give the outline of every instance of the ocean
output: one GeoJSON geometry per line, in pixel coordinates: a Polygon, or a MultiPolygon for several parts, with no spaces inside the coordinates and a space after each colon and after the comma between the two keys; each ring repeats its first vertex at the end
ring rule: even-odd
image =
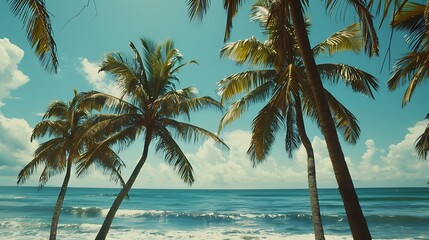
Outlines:
{"type": "MultiPolygon", "coordinates": [[[[306,189],[274,190],[191,190],[135,189],[130,192],[130,199],[124,201],[116,216],[107,239],[223,239],[227,240],[240,239],[314,239],[310,211],[308,193],[306,189]]],[[[357,190],[361,204],[374,239],[429,239],[429,188],[369,188],[357,190]]],[[[37,187],[20,187],[0,187],[0,239],[48,239],[51,217],[59,188],[46,187],[39,191],[37,187]]],[[[69,188],[65,200],[58,230],[58,239],[94,239],[97,232],[110,206],[119,190],[103,188],[69,188]]],[[[321,189],[319,191],[324,228],[327,239],[351,239],[350,232],[340,197],[337,189],[321,189]]]]}

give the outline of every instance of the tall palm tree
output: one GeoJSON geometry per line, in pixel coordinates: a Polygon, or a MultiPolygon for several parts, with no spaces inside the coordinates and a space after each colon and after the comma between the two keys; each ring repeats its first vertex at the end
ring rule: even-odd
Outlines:
{"type": "MultiPolygon", "coordinates": [[[[247,71],[229,76],[219,82],[219,90],[223,103],[237,95],[246,94],[231,105],[221,122],[220,128],[238,118],[251,104],[270,98],[269,102],[259,113],[253,122],[252,141],[249,149],[253,162],[257,163],[265,159],[274,139],[274,133],[281,124],[286,127],[286,149],[291,157],[293,151],[302,142],[307,152],[308,178],[310,197],[315,235],[315,239],[324,239],[317,193],[317,189],[313,149],[306,133],[301,109],[303,104],[306,113],[313,117],[318,123],[317,110],[314,106],[314,99],[311,94],[299,56],[293,56],[298,50],[291,49],[287,59],[276,61],[277,52],[281,50],[277,41],[281,36],[277,36],[276,24],[283,24],[285,28],[291,29],[290,23],[276,22],[280,17],[268,14],[272,9],[278,7],[259,0],[253,7],[252,18],[261,22],[263,32],[269,33],[269,39],[263,43],[258,41],[254,37],[228,44],[221,50],[221,56],[230,58],[240,64],[248,63],[254,67],[263,66],[267,69],[247,71]],[[297,94],[293,89],[299,89],[302,93],[297,94]],[[298,74],[292,73],[290,69],[294,69],[298,74]],[[297,84],[301,86],[291,86],[297,84]],[[301,103],[303,97],[304,103],[301,103]]],[[[342,79],[355,90],[373,97],[371,88],[377,89],[378,85],[374,77],[353,67],[337,64],[319,64],[319,68],[328,81],[342,79]]],[[[359,51],[362,45],[359,24],[354,24],[334,34],[313,49],[316,55],[322,52],[332,53],[347,50],[359,51]]],[[[335,115],[337,127],[342,128],[342,132],[348,142],[355,143],[359,134],[359,129],[355,117],[334,98],[328,92],[331,110],[335,115]]],[[[291,30],[289,35],[283,37],[295,47],[292,31],[291,30]]]]}
{"type": "MultiPolygon", "coordinates": [[[[309,0],[283,0],[285,1],[272,0],[271,2],[279,3],[279,16],[290,18],[295,32],[300,54],[302,58],[310,85],[311,91],[314,96],[318,114],[320,119],[321,128],[327,144],[329,154],[345,209],[352,234],[355,239],[372,239],[366,220],[364,216],[353,184],[336,131],[334,120],[331,114],[328,101],[325,95],[321,79],[316,65],[306,29],[303,12],[305,7],[309,6],[309,0]]],[[[329,0],[325,0],[326,8],[331,12],[335,11],[339,2],[343,2],[343,9],[349,9],[344,4],[353,8],[358,16],[362,26],[364,44],[366,52],[371,56],[378,55],[378,38],[372,20],[372,16],[369,11],[369,6],[362,0],[351,0],[347,1],[329,0]]],[[[189,16],[193,19],[198,18],[202,18],[210,4],[210,0],[187,0],[189,16]]],[[[229,36],[229,32],[232,26],[232,18],[236,15],[238,8],[243,2],[242,0],[223,0],[225,8],[227,12],[227,22],[226,26],[225,37],[229,36]]],[[[282,28],[277,30],[285,35],[287,34],[287,29],[282,28]]],[[[279,51],[279,59],[284,58],[280,56],[285,52],[279,51]]],[[[288,47],[285,42],[283,46],[288,47]]]]}
{"type": "Polygon", "coordinates": [[[129,179],[114,201],[95,239],[105,239],[107,235],[115,215],[123,200],[131,189],[147,159],[149,147],[154,142],[156,152],[164,154],[164,160],[173,167],[183,181],[190,185],[194,182],[193,169],[191,164],[174,137],[186,142],[195,141],[202,137],[207,137],[226,146],[221,139],[209,131],[189,123],[177,120],[182,117],[189,121],[191,112],[209,108],[213,108],[219,110],[223,109],[220,103],[209,97],[196,97],[197,89],[190,87],[176,90],[177,72],[183,67],[196,61],[181,63],[182,55],[174,46],[172,41],[167,41],[162,44],[156,44],[145,39],[140,39],[143,47],[142,55],[131,41],[130,46],[135,56],[131,59],[120,53],[110,53],[105,56],[102,62],[100,71],[104,71],[113,75],[117,84],[121,89],[123,95],[119,98],[107,94],[96,92],[89,93],[84,101],[88,106],[95,103],[104,105],[107,110],[112,112],[108,115],[100,116],[105,127],[100,129],[106,137],[85,154],[80,163],[83,165],[106,146],[112,146],[118,144],[122,149],[138,139],[138,136],[143,135],[143,152],[129,179]]]}
{"type": "Polygon", "coordinates": [[[10,6],[13,14],[21,18],[27,35],[27,38],[43,66],[44,66],[47,71],[56,73],[58,68],[57,50],[55,41],[53,35],[49,13],[46,8],[45,0],[8,0],[10,6]]]}
{"type": "MultiPolygon", "coordinates": [[[[19,172],[17,184],[25,183],[26,179],[41,165],[45,165],[38,181],[41,187],[45,185],[51,176],[65,172],[64,178],[56,203],[53,214],[50,233],[50,240],[56,239],[57,233],[57,228],[62,207],[71,175],[71,170],[72,166],[81,156],[83,152],[96,141],[101,140],[97,136],[88,134],[96,124],[91,118],[91,108],[82,107],[79,102],[84,93],[77,94],[75,89],[75,95],[72,101],[68,102],[58,101],[53,101],[48,107],[42,121],[35,126],[30,140],[32,140],[44,137],[52,137],[37,148],[34,154],[34,158],[19,172]]],[[[124,165],[116,153],[107,146],[84,168],[80,169],[81,173],[87,171],[90,165],[94,165],[110,173],[113,180],[118,181],[124,184],[120,174],[120,170],[124,165]]]]}
{"type": "MultiPolygon", "coordinates": [[[[402,107],[409,103],[416,87],[429,79],[429,20],[428,16],[429,10],[429,4],[426,5],[410,1],[406,4],[395,14],[391,26],[395,29],[408,31],[407,40],[410,46],[410,52],[409,52],[398,60],[393,71],[393,74],[388,81],[388,88],[391,92],[395,90],[399,87],[408,84],[408,86],[404,94],[402,102],[402,107]]],[[[426,159],[429,149],[429,124],[425,131],[420,135],[416,141],[415,149],[419,158],[426,159]]]]}

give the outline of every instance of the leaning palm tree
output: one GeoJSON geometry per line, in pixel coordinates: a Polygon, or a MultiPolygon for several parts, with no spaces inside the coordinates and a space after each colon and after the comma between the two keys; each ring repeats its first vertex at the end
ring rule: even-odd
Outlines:
{"type": "MultiPolygon", "coordinates": [[[[313,222],[315,234],[315,239],[324,239],[323,228],[321,220],[317,189],[313,150],[305,130],[302,111],[303,106],[305,113],[320,123],[317,117],[317,110],[306,79],[299,56],[289,55],[288,59],[276,61],[277,52],[282,50],[278,40],[282,37],[287,41],[292,43],[291,46],[295,46],[292,31],[287,36],[278,36],[275,25],[283,24],[285,28],[292,29],[289,23],[277,22],[278,16],[269,15],[270,9],[277,7],[260,0],[253,8],[252,19],[260,21],[263,32],[269,33],[269,39],[264,42],[260,42],[253,37],[249,39],[227,44],[221,51],[221,56],[230,58],[240,64],[248,63],[254,67],[265,66],[264,70],[253,70],[235,74],[227,77],[220,82],[218,91],[224,102],[238,95],[246,94],[231,105],[220,124],[220,129],[236,119],[253,103],[270,99],[253,121],[252,130],[251,146],[248,152],[255,164],[265,159],[274,140],[275,132],[279,130],[280,126],[284,126],[286,131],[285,144],[286,149],[291,157],[293,151],[302,142],[307,152],[308,180],[313,222]]],[[[336,64],[320,64],[318,66],[325,79],[335,82],[342,79],[355,90],[373,97],[371,88],[377,89],[378,85],[374,77],[351,66],[336,64]]],[[[354,24],[334,34],[324,41],[313,48],[315,55],[324,52],[334,53],[340,51],[348,50],[359,51],[362,45],[359,24],[354,24]]],[[[335,114],[336,126],[341,130],[346,140],[351,143],[356,143],[360,131],[355,117],[328,92],[326,92],[332,112],[335,114]]],[[[291,49],[291,53],[296,54],[297,50],[291,49]]]]}
{"type": "MultiPolygon", "coordinates": [[[[329,154],[345,209],[352,234],[355,239],[372,239],[356,193],[351,176],[347,166],[340,142],[337,134],[334,120],[331,114],[328,101],[325,96],[324,89],[314,58],[312,49],[309,40],[303,13],[304,9],[309,6],[309,0],[291,0],[287,1],[271,0],[265,0],[274,3],[280,4],[277,10],[282,18],[290,19],[293,25],[297,41],[298,48],[304,64],[313,96],[314,96],[323,135],[327,144],[329,154]]],[[[344,2],[341,9],[349,9],[343,5],[348,5],[356,11],[362,26],[364,46],[365,51],[371,56],[378,55],[378,38],[372,20],[372,16],[369,11],[369,7],[361,0],[340,1],[336,0],[325,0],[326,7],[331,13],[335,11],[339,2],[344,2]]],[[[187,0],[189,16],[193,19],[198,18],[202,18],[210,5],[210,0],[187,0]]],[[[230,31],[232,27],[232,19],[236,14],[240,5],[245,1],[241,0],[223,0],[224,6],[227,12],[227,17],[225,35],[225,39],[228,39],[230,31]]],[[[283,28],[277,30],[282,35],[286,35],[288,30],[283,28]]],[[[278,59],[283,59],[284,51],[278,53],[278,59]]],[[[287,42],[283,42],[283,45],[286,49],[290,47],[287,42]]]]}
{"type": "MultiPolygon", "coordinates": [[[[429,35],[428,31],[429,27],[429,20],[428,16],[429,10],[429,5],[420,4],[410,1],[401,8],[394,17],[392,21],[392,28],[400,30],[404,30],[408,32],[407,41],[410,47],[410,52],[399,59],[393,71],[393,74],[388,81],[388,90],[393,91],[399,87],[408,84],[403,97],[402,106],[403,107],[410,102],[416,87],[420,85],[429,79],[429,35]]],[[[429,131],[427,126],[425,131],[420,135],[416,141],[415,149],[419,158],[426,159],[429,148],[429,131]]]]}
{"type": "MultiPolygon", "coordinates": [[[[65,172],[64,179],[56,203],[52,219],[50,234],[50,240],[56,239],[58,222],[71,175],[72,166],[81,156],[86,149],[97,141],[101,141],[100,136],[90,135],[90,129],[97,125],[91,118],[91,109],[81,106],[79,102],[83,94],[78,94],[75,90],[75,95],[72,101],[68,102],[58,101],[53,101],[49,106],[41,122],[36,125],[31,136],[31,140],[46,137],[52,137],[37,148],[34,154],[34,158],[19,172],[17,184],[25,183],[27,179],[40,165],[44,165],[39,181],[40,187],[44,186],[52,175],[65,172]]],[[[111,173],[111,178],[124,184],[120,174],[120,170],[124,165],[118,156],[112,149],[105,147],[86,167],[81,169],[81,172],[87,172],[89,166],[93,165],[111,173]]]]}
{"type": "Polygon", "coordinates": [[[121,89],[123,95],[119,98],[107,94],[96,92],[89,93],[84,101],[87,105],[98,104],[103,104],[110,113],[100,117],[105,127],[100,129],[107,138],[90,149],[81,160],[80,164],[84,166],[89,161],[106,146],[112,146],[117,144],[121,147],[125,147],[137,140],[139,136],[143,134],[143,152],[129,179],[114,201],[95,239],[105,239],[107,235],[115,215],[123,200],[131,189],[148,157],[149,146],[154,142],[156,152],[164,153],[164,160],[173,167],[183,181],[190,185],[194,182],[193,169],[187,157],[176,141],[175,137],[186,142],[195,141],[202,137],[207,137],[212,139],[216,142],[224,145],[223,141],[214,134],[207,130],[189,123],[177,120],[177,118],[189,120],[191,112],[209,108],[213,108],[219,110],[223,109],[220,103],[209,97],[196,97],[197,90],[192,87],[176,89],[177,78],[176,74],[183,67],[196,61],[181,63],[182,55],[174,46],[172,41],[167,41],[162,44],[156,44],[145,39],[141,39],[143,50],[142,55],[131,41],[130,45],[135,56],[131,59],[120,53],[110,53],[105,56],[102,62],[100,71],[104,71],[113,75],[117,84],[121,89]]]}
{"type": "Polygon", "coordinates": [[[56,73],[58,68],[57,50],[55,41],[53,35],[49,13],[46,8],[45,0],[8,0],[10,6],[13,14],[21,18],[27,35],[27,38],[34,50],[40,61],[47,71],[56,73]]]}

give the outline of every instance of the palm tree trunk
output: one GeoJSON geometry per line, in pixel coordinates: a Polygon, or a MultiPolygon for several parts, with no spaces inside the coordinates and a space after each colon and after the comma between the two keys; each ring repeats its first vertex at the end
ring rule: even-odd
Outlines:
{"type": "Polygon", "coordinates": [[[57,235],[57,228],[61,211],[66,193],[68,185],[71,175],[71,168],[72,164],[70,156],[67,162],[66,173],[66,174],[64,178],[62,186],[60,190],[54,210],[54,211],[51,223],[50,235],[49,239],[51,240],[55,240],[57,235]]]}
{"type": "Polygon", "coordinates": [[[322,131],[326,141],[330,158],[332,163],[334,172],[347,216],[352,235],[354,239],[365,240],[372,239],[366,220],[362,212],[360,204],[341,148],[336,130],[328,104],[324,94],[324,89],[318,72],[310,45],[304,21],[300,0],[289,0],[293,24],[298,44],[304,63],[313,94],[316,101],[316,106],[318,110],[322,131]]]}
{"type": "Polygon", "coordinates": [[[149,146],[152,139],[152,131],[149,129],[147,129],[146,134],[143,153],[138,163],[132,173],[129,179],[125,185],[117,196],[112,205],[95,239],[98,240],[104,240],[106,237],[110,228],[116,213],[120,206],[123,200],[128,194],[128,193],[138,176],[147,158],[149,146]]]}
{"type": "Polygon", "coordinates": [[[325,240],[323,226],[321,217],[316,178],[316,172],[315,165],[314,152],[310,141],[307,135],[303,118],[301,107],[301,102],[299,96],[295,96],[295,103],[296,121],[299,134],[301,141],[303,145],[306,150],[307,156],[307,166],[308,180],[308,184],[310,199],[310,204],[311,208],[313,225],[315,236],[315,240],[325,240]]]}

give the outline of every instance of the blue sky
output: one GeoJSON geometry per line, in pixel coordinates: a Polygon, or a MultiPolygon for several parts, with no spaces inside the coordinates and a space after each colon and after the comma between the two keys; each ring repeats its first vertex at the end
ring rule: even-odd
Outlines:
{"type": "MultiPolygon", "coordinates": [[[[49,74],[44,70],[27,42],[20,20],[12,15],[6,1],[0,3],[0,148],[0,185],[15,185],[18,172],[30,160],[38,142],[29,142],[32,129],[40,120],[48,104],[55,99],[67,101],[73,97],[73,89],[80,91],[97,90],[112,93],[116,92],[111,77],[98,72],[98,64],[105,53],[118,51],[130,53],[128,42],[133,40],[138,46],[140,37],[146,37],[158,42],[171,38],[186,60],[195,59],[200,64],[186,67],[180,73],[181,87],[196,86],[201,94],[215,97],[216,82],[227,75],[247,69],[228,60],[219,60],[218,53],[223,44],[225,14],[219,1],[212,1],[212,6],[203,22],[190,22],[187,16],[185,1],[133,1],[88,1],[88,5],[79,16],[73,18],[87,3],[87,1],[47,1],[47,7],[52,15],[52,23],[57,44],[60,65],[58,74],[49,74]]],[[[342,86],[328,86],[335,96],[358,117],[362,132],[358,143],[353,146],[342,144],[356,187],[411,186],[425,186],[428,179],[429,162],[418,161],[413,151],[413,143],[425,127],[424,116],[428,113],[427,104],[429,99],[427,83],[420,86],[409,104],[404,108],[400,108],[404,87],[393,93],[387,91],[386,83],[395,60],[407,50],[404,34],[395,31],[391,51],[391,63],[387,62],[381,72],[383,57],[387,50],[390,30],[384,25],[379,32],[381,44],[380,56],[371,59],[363,54],[344,53],[334,57],[322,56],[316,61],[351,64],[376,76],[379,80],[380,87],[375,101],[354,93],[342,86]]],[[[183,148],[194,166],[196,177],[195,188],[306,188],[306,157],[304,149],[300,148],[291,159],[287,158],[283,146],[283,136],[279,134],[271,155],[265,163],[254,169],[246,154],[250,136],[250,123],[258,109],[256,105],[238,121],[224,129],[220,136],[230,145],[231,151],[220,149],[210,141],[202,141],[197,144],[183,144],[183,148]]],[[[187,188],[160,156],[152,152],[135,186],[143,188],[187,188]]],[[[350,10],[344,22],[341,15],[327,17],[318,2],[312,4],[309,14],[312,20],[311,41],[313,45],[355,21],[350,10]]],[[[336,187],[331,165],[321,133],[311,121],[307,121],[307,131],[313,142],[316,158],[319,187],[336,187]]],[[[230,41],[256,36],[262,38],[257,24],[249,21],[249,6],[243,6],[235,20],[230,41]]],[[[70,186],[113,187],[108,177],[95,170],[86,176],[71,181],[70,186]]],[[[192,122],[216,132],[221,113],[206,111],[193,116],[192,122]]],[[[124,178],[128,177],[141,153],[141,141],[120,154],[128,166],[123,172],[124,178]]],[[[62,179],[62,175],[51,178],[46,186],[59,186],[62,179]]],[[[39,171],[25,185],[37,185],[39,171]]]]}

